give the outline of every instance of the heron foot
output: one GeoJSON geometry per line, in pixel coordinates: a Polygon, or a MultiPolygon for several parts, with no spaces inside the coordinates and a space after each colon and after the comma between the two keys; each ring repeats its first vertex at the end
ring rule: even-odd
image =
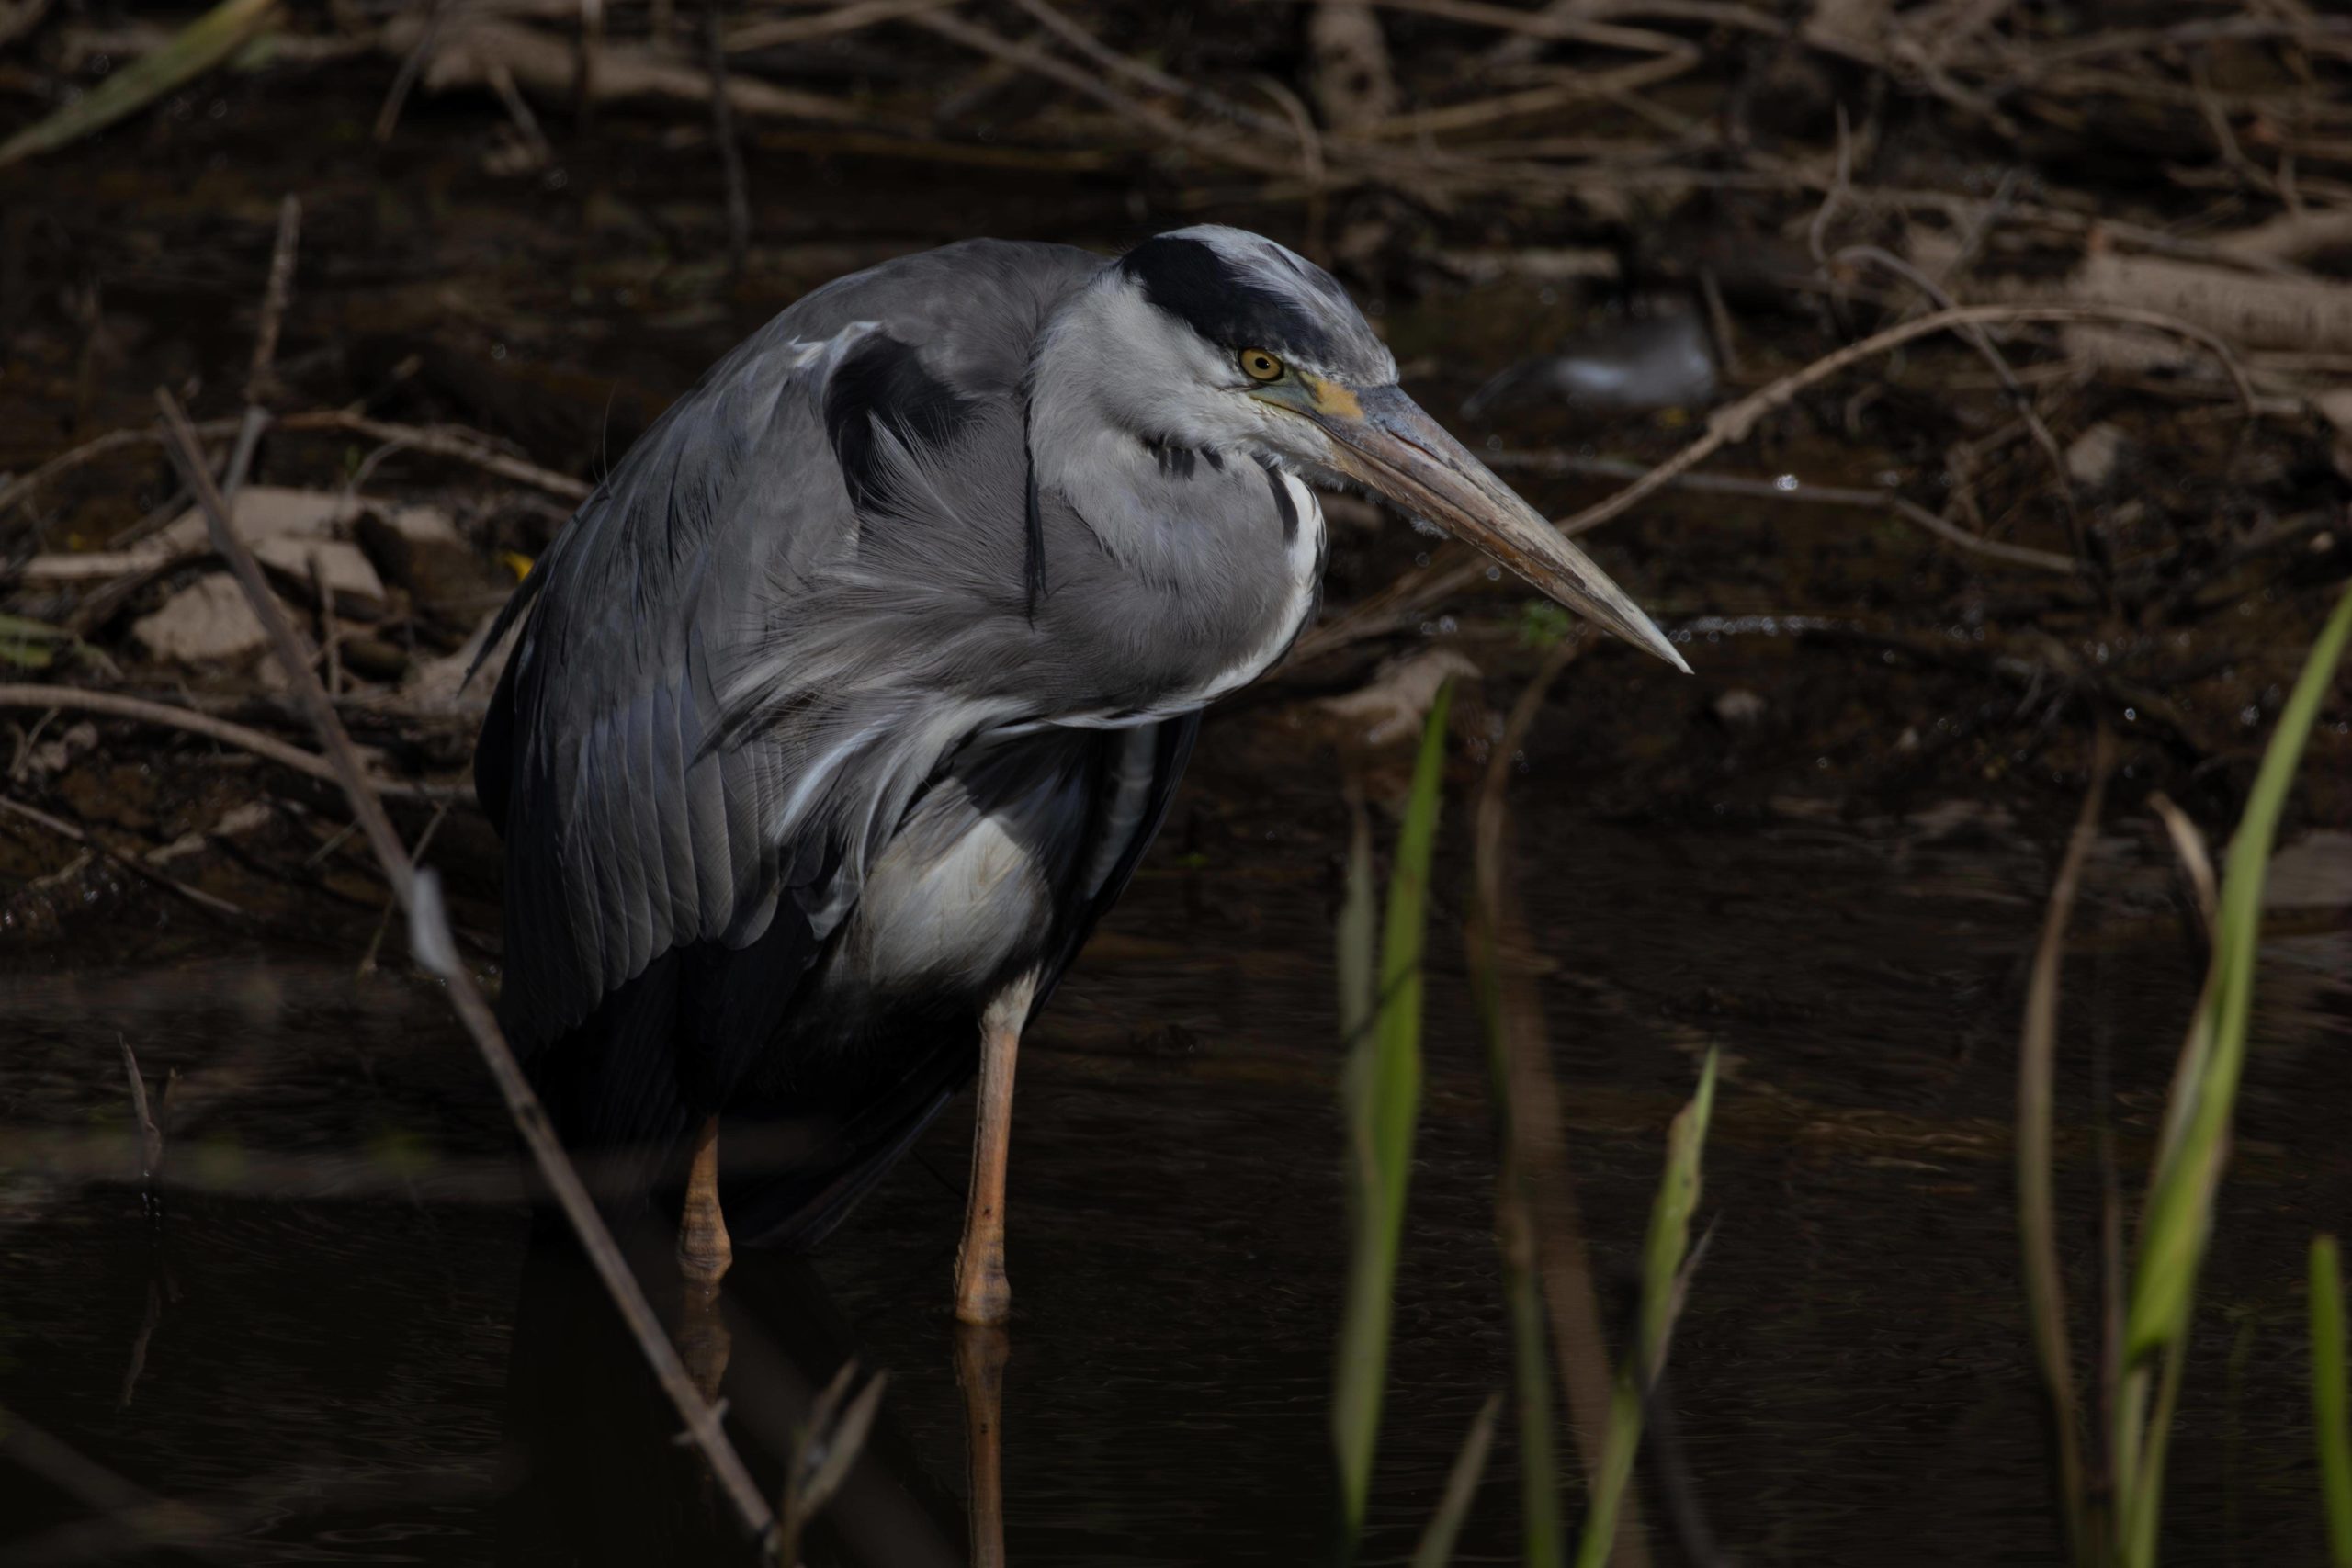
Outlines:
{"type": "Polygon", "coordinates": [[[689,1283],[714,1292],[732,1264],[732,1248],[719,1201],[717,1156],[718,1116],[711,1116],[697,1134],[681,1218],[678,1254],[681,1269],[689,1283]]]}

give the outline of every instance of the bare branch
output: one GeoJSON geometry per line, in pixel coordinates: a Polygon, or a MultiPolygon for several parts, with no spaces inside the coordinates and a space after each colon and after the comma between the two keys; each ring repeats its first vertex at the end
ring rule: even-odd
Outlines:
{"type": "Polygon", "coordinates": [[[487,1064],[526,1145],[652,1370],[743,1525],[764,1543],[775,1527],[773,1512],[722,1427],[718,1414],[696,1389],[560,1142],[468,969],[457,961],[434,876],[416,872],[309,660],[300,638],[265,582],[258,564],[231,524],[227,508],[203,463],[197,439],[175,399],[160,388],[157,394],[173,458],[206,514],[216,547],[229,561],[275,646],[286,676],[312,723],[394,894],[409,912],[418,959],[447,983],[453,1006],[487,1064]]]}

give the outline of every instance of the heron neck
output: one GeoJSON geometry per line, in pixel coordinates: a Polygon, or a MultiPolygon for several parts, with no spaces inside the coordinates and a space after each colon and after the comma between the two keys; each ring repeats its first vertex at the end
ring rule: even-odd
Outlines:
{"type": "Polygon", "coordinates": [[[1041,359],[1027,423],[1036,484],[1042,611],[1034,624],[1053,640],[1083,653],[1081,683],[1116,697],[1066,723],[1134,723],[1198,707],[1253,678],[1279,656],[1314,610],[1322,564],[1321,515],[1306,486],[1270,469],[1238,449],[1188,446],[1138,430],[1119,417],[1115,402],[1069,392],[1066,374],[1041,359]]]}

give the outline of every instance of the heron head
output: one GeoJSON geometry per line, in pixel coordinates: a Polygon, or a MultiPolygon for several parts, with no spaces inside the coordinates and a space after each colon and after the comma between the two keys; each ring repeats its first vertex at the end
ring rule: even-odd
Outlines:
{"type": "Polygon", "coordinates": [[[1115,367],[1096,386],[1127,424],[1154,438],[1189,446],[1239,449],[1331,487],[1361,486],[1475,546],[1556,601],[1680,669],[1688,669],[1668,640],[1608,576],[1399,389],[1396,361],[1339,283],[1323,269],[1262,236],[1220,226],[1199,226],[1160,235],[1132,249],[1104,276],[1102,321],[1116,336],[1115,367]]]}

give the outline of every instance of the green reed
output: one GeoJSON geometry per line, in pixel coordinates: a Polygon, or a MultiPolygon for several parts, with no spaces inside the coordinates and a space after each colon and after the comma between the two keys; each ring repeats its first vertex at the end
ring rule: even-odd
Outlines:
{"type": "MultiPolygon", "coordinates": [[[[1351,1253],[1335,1378],[1332,1432],[1340,1481],[1340,1559],[1351,1560],[1363,1530],[1384,1393],[1407,1184],[1421,1087],[1422,972],[1430,870],[1439,811],[1449,691],[1442,691],[1424,727],[1378,937],[1371,826],[1357,806],[1337,936],[1341,1023],[1349,1046],[1343,1083],[1351,1253]]],[[[1474,982],[1487,1045],[1498,1133],[1498,1224],[1513,1336],[1513,1379],[1521,1446],[1522,1531],[1527,1568],[1553,1568],[1567,1561],[1554,1441],[1541,1251],[1577,1241],[1541,1235],[1528,1190],[1532,1177],[1511,1093],[1513,1050],[1541,1052],[1541,1041],[1511,1041],[1495,941],[1502,924],[1498,877],[1482,874],[1470,947],[1474,982]]],[[[1615,1378],[1576,1562],[1597,1565],[1609,1560],[1640,1442],[1645,1407],[1662,1369],[1686,1281],[1691,1220],[1702,1191],[1701,1159],[1717,1083],[1717,1060],[1709,1053],[1695,1097],[1673,1120],[1664,1173],[1649,1214],[1634,1342],[1615,1378]]],[[[1415,1568],[1444,1568],[1485,1467],[1500,1408],[1499,1395],[1474,1421],[1413,1560],[1415,1568]]],[[[1481,868],[1494,860],[1482,805],[1481,868]]],[[[1519,1063],[1547,1083],[1548,1063],[1519,1063]]]]}
{"type": "Polygon", "coordinates": [[[2346,1344],[2341,1269],[2336,1238],[2326,1234],[2314,1238],[2311,1248],[2309,1309],[2312,1348],[2314,1432],[2332,1568],[2352,1568],[2352,1418],[2347,1417],[2346,1344]]]}
{"type": "Polygon", "coordinates": [[[1331,1429],[1340,1483],[1343,1556],[1351,1555],[1362,1530],[1380,1422],[1409,1169],[1421,1088],[1420,1039],[1429,876],[1439,812],[1450,687],[1440,691],[1425,726],[1391,874],[1377,958],[1373,944],[1374,881],[1369,826],[1358,807],[1338,939],[1341,1021],[1350,1046],[1343,1078],[1351,1261],[1340,1327],[1331,1429]]]}
{"type": "MultiPolygon", "coordinates": [[[[2210,968],[2176,1067],[2122,1305],[2120,1331],[2106,1348],[2114,1398],[2108,1413],[2105,1495],[2091,1495],[2077,1445],[2075,1403],[2050,1210],[2050,1062],[2055,1028],[2058,943],[2097,807],[2096,789],[2060,874],[2029,1000],[2020,1076],[2019,1179],[2027,1281],[2036,1341],[2058,1423],[2061,1482],[2075,1556],[2081,1563],[2153,1568],[2157,1560],[2166,1456],[2182,1378],[2196,1286],[2207,1247],[2246,1051],[2265,885],[2283,807],[2332,676],[2352,635],[2352,592],[2329,617],[2278,721],[2232,844],[2212,926],[2210,968]]],[[[2314,1289],[2314,1327],[2324,1305],[2314,1289]]]]}

